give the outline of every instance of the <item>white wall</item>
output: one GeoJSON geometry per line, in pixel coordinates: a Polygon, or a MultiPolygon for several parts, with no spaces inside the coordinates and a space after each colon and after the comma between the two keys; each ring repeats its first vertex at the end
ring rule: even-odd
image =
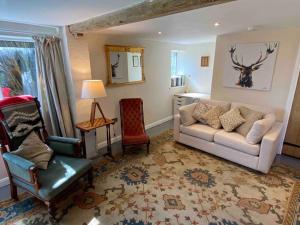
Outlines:
{"type": "Polygon", "coordinates": [[[300,40],[300,29],[279,29],[275,30],[269,30],[246,32],[217,36],[215,60],[212,85],[212,98],[222,100],[234,101],[273,107],[277,109],[277,115],[279,119],[283,119],[284,115],[286,112],[286,104],[289,93],[297,56],[300,40]],[[272,87],[271,91],[263,91],[239,89],[223,87],[222,80],[226,52],[231,45],[237,43],[269,42],[267,41],[278,41],[280,42],[278,54],[274,72],[272,87]]]}
{"type": "Polygon", "coordinates": [[[198,92],[210,94],[211,92],[211,86],[213,74],[213,70],[215,50],[215,42],[211,43],[204,43],[189,45],[187,46],[185,54],[185,74],[187,75],[187,79],[189,92],[198,92]],[[201,56],[209,56],[209,67],[201,67],[201,56]]]}
{"type": "MultiPolygon", "coordinates": [[[[141,40],[133,37],[116,36],[112,36],[97,34],[87,34],[82,38],[76,39],[70,35],[67,36],[68,42],[71,68],[76,95],[76,100],[77,122],[84,121],[89,119],[90,107],[91,102],[80,98],[82,80],[87,79],[102,79],[106,84],[107,80],[107,71],[104,45],[108,44],[113,45],[121,45],[140,46],[145,48],[144,57],[144,62],[146,82],[140,84],[128,85],[117,87],[106,87],[107,97],[102,99],[98,99],[106,116],[111,118],[115,117],[119,117],[119,100],[123,98],[138,97],[143,98],[144,104],[145,124],[149,124],[171,116],[172,114],[172,98],[175,93],[183,92],[185,88],[170,88],[170,54],[171,50],[183,50],[185,46],[162,42],[141,40]]],[[[105,140],[105,129],[98,129],[98,143],[105,140]]],[[[116,128],[116,134],[120,135],[120,122],[118,122],[116,128]]]]}

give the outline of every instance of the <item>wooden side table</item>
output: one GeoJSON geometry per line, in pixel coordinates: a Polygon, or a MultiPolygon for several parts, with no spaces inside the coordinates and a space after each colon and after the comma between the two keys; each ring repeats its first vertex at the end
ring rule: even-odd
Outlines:
{"type": "Polygon", "coordinates": [[[85,137],[85,133],[89,132],[95,129],[106,126],[106,130],[107,148],[107,153],[103,155],[106,156],[108,156],[112,158],[114,160],[112,153],[111,139],[110,126],[116,123],[117,119],[117,118],[112,119],[106,118],[105,117],[106,121],[102,118],[96,118],[94,123],[92,125],[90,121],[87,121],[76,124],[76,128],[80,130],[81,137],[83,146],[83,152],[85,159],[86,157],[86,152],[85,137]]]}

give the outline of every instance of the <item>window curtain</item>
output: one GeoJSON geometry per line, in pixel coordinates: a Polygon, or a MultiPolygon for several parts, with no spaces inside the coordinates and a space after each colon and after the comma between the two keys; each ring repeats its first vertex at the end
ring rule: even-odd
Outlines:
{"type": "Polygon", "coordinates": [[[37,61],[40,92],[39,97],[42,107],[43,116],[48,132],[54,135],[74,137],[74,125],[70,105],[70,101],[68,96],[66,75],[65,75],[62,52],[61,43],[60,39],[56,37],[38,37],[34,37],[37,61]]]}

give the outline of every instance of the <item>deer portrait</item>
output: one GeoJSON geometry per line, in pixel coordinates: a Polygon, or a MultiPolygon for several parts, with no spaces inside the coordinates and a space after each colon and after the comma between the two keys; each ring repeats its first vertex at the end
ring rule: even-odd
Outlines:
{"type": "Polygon", "coordinates": [[[275,50],[278,46],[278,42],[274,44],[266,44],[266,51],[264,55],[264,57],[262,52],[260,52],[260,55],[256,61],[248,66],[243,64],[243,56],[242,58],[242,62],[240,63],[238,59],[238,57],[235,53],[236,49],[233,45],[229,51],[233,65],[234,69],[240,72],[239,79],[237,83],[235,84],[241,87],[251,88],[253,85],[252,75],[254,71],[260,69],[263,64],[268,58],[275,50]]]}

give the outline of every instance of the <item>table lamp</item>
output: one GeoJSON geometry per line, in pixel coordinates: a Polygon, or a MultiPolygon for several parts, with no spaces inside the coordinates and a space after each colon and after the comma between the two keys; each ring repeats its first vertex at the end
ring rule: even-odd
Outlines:
{"type": "Polygon", "coordinates": [[[92,104],[90,118],[90,122],[93,126],[95,119],[96,107],[98,108],[105,122],[106,122],[106,119],[101,108],[99,103],[97,101],[96,103],[96,98],[106,97],[107,96],[106,93],[102,80],[84,80],[83,82],[82,89],[82,93],[81,98],[88,99],[94,99],[94,100],[92,104]]]}

